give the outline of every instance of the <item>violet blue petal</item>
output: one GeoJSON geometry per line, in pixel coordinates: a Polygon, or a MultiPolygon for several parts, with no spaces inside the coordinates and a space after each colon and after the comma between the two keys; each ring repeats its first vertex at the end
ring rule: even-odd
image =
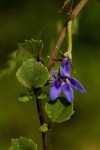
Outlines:
{"type": "Polygon", "coordinates": [[[65,67],[60,66],[60,76],[66,78],[70,76],[70,72],[67,72],[65,68],[65,67]]]}
{"type": "Polygon", "coordinates": [[[52,70],[52,77],[56,79],[57,78],[55,72],[53,68],[52,70]]]}
{"type": "Polygon", "coordinates": [[[73,102],[74,98],[74,94],[73,90],[69,84],[67,83],[69,82],[63,82],[62,84],[63,92],[67,100],[71,103],[73,102]]]}
{"type": "Polygon", "coordinates": [[[70,73],[70,69],[71,65],[69,60],[67,59],[69,58],[63,58],[61,66],[63,70],[64,76],[68,75],[69,77],[70,73]]]}
{"type": "Polygon", "coordinates": [[[69,58],[63,58],[62,61],[62,66],[65,65],[69,65],[70,63],[68,59],[69,58]]]}
{"type": "Polygon", "coordinates": [[[51,85],[50,90],[50,100],[52,101],[56,100],[59,96],[62,90],[62,86],[60,82],[60,79],[58,79],[51,85]]]}
{"type": "Polygon", "coordinates": [[[80,82],[76,79],[72,77],[67,78],[69,79],[70,84],[72,87],[73,88],[74,88],[80,92],[83,93],[87,92],[86,91],[80,82]]]}

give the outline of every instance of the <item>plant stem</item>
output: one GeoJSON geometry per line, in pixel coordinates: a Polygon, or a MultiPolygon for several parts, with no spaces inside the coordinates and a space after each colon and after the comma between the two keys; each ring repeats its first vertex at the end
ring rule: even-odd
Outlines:
{"type": "Polygon", "coordinates": [[[71,19],[68,23],[68,47],[67,52],[66,52],[63,54],[71,60],[72,60],[72,53],[71,55],[72,51],[72,21],[71,19]]]}
{"type": "Polygon", "coordinates": [[[52,58],[48,60],[47,65],[48,70],[50,71],[52,66],[53,66],[54,62],[53,59],[55,59],[58,53],[58,51],[60,48],[64,39],[67,32],[67,21],[63,28],[58,39],[54,48],[52,52],[50,57],[52,58]]]}
{"type": "MultiPolygon", "coordinates": [[[[47,123],[46,122],[44,114],[41,100],[37,98],[36,101],[38,113],[39,118],[40,122],[40,125],[43,125],[43,123],[47,123]]],[[[48,146],[47,137],[47,132],[42,132],[43,148],[43,150],[47,150],[48,149],[47,144],[48,146]]]]}
{"type": "Polygon", "coordinates": [[[75,8],[72,13],[73,19],[76,17],[81,10],[86,4],[88,1],[89,0],[81,0],[77,6],[75,8]]]}
{"type": "Polygon", "coordinates": [[[68,24],[68,52],[72,52],[72,21],[69,21],[68,24]]]}
{"type": "MultiPolygon", "coordinates": [[[[68,18],[61,32],[59,37],[53,50],[51,54],[51,59],[48,60],[47,65],[48,70],[50,71],[52,67],[54,64],[53,58],[54,59],[55,59],[58,53],[58,51],[60,48],[64,39],[67,32],[67,25],[69,20],[68,18]]],[[[72,15],[73,19],[76,17],[81,10],[86,4],[88,1],[89,0],[81,0],[79,3],[72,12],[72,15]]]]}

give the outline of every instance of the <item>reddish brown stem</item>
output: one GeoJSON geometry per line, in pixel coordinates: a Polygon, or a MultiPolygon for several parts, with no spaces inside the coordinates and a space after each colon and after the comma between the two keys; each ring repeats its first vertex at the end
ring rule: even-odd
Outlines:
{"type": "MultiPolygon", "coordinates": [[[[43,125],[43,123],[46,123],[45,116],[44,115],[42,103],[40,99],[38,99],[36,100],[37,104],[37,108],[40,122],[41,125],[43,125]]],[[[47,136],[47,132],[42,132],[43,148],[43,150],[47,150],[48,148],[48,143],[47,136]]]]}
{"type": "Polygon", "coordinates": [[[80,2],[73,11],[72,14],[73,18],[75,18],[81,10],[86,4],[88,1],[89,0],[81,0],[80,2]]]}
{"type": "Polygon", "coordinates": [[[67,22],[62,30],[60,35],[58,39],[54,49],[53,50],[51,54],[51,59],[48,60],[47,65],[48,70],[50,71],[52,66],[53,66],[54,62],[53,59],[55,59],[58,53],[58,50],[61,46],[67,32],[67,22]]]}

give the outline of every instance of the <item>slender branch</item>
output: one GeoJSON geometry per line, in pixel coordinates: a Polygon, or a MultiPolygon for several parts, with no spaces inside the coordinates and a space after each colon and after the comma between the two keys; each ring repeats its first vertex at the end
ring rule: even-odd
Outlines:
{"type": "MultiPolygon", "coordinates": [[[[43,110],[42,103],[40,99],[36,99],[37,107],[39,117],[40,123],[42,126],[44,122],[45,124],[46,122],[43,110]]],[[[48,147],[46,146],[48,145],[47,138],[47,132],[42,132],[43,146],[43,150],[47,150],[48,147]]]]}
{"type": "MultiPolygon", "coordinates": [[[[59,37],[53,50],[51,54],[51,59],[48,60],[47,65],[48,70],[50,71],[52,66],[54,65],[54,63],[53,59],[55,59],[58,53],[58,51],[60,48],[64,39],[67,32],[67,24],[69,20],[68,18],[61,32],[59,37]]],[[[79,3],[72,12],[72,15],[73,19],[76,17],[81,10],[86,4],[88,1],[89,0],[81,0],[79,3]]]]}
{"type": "Polygon", "coordinates": [[[81,0],[74,10],[73,11],[72,13],[73,19],[76,17],[81,10],[86,4],[88,1],[89,0],[81,0]]]}
{"type": "MultiPolygon", "coordinates": [[[[44,114],[43,107],[41,99],[38,99],[37,97],[39,92],[40,93],[41,92],[41,88],[36,88],[38,89],[30,90],[28,88],[28,90],[32,95],[33,93],[33,97],[35,94],[36,98],[36,103],[38,114],[39,119],[40,123],[40,125],[42,125],[47,122],[44,114]]],[[[42,136],[43,146],[43,150],[48,150],[48,137],[47,132],[42,132],[42,136]]],[[[41,59],[42,57],[42,52],[41,54],[41,59]]],[[[39,58],[38,57],[38,59],[39,59],[39,58]]]]}
{"type": "Polygon", "coordinates": [[[56,44],[51,54],[51,59],[48,60],[47,65],[48,70],[50,71],[52,66],[53,66],[54,62],[53,59],[55,59],[58,53],[58,51],[60,48],[64,39],[67,32],[67,21],[63,28],[58,39],[56,44]]]}

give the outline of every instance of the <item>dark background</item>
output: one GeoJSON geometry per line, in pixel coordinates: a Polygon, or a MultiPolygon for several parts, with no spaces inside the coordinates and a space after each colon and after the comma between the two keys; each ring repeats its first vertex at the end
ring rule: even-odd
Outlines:
{"type": "MultiPolygon", "coordinates": [[[[42,145],[41,134],[38,129],[39,127],[39,121],[37,118],[35,103],[34,101],[30,101],[26,103],[19,102],[18,99],[19,94],[25,90],[20,84],[17,80],[15,75],[16,69],[8,76],[2,77],[6,73],[2,72],[3,68],[7,67],[7,62],[9,58],[10,53],[17,50],[17,43],[25,42],[23,40],[32,38],[37,39],[42,39],[44,43],[44,57],[46,61],[47,59],[46,55],[50,52],[54,46],[58,36],[64,23],[66,19],[66,15],[59,13],[64,1],[59,0],[47,0],[37,1],[31,0],[27,1],[23,0],[19,1],[20,0],[0,0],[0,78],[1,78],[0,85],[0,149],[5,150],[9,148],[10,144],[11,138],[19,138],[20,135],[29,138],[33,139],[38,145],[38,150],[42,150],[42,145]]],[[[55,134],[53,133],[50,134],[50,139],[49,144],[50,150],[100,150],[100,3],[95,0],[91,0],[78,16],[78,20],[74,21],[75,25],[74,24],[73,47],[73,63],[75,67],[77,74],[73,74],[73,76],[80,80],[86,89],[88,94],[82,94],[75,91],[74,114],[69,121],[56,125],[55,130],[56,128],[55,134]]],[[[65,40],[63,45],[60,51],[65,51],[67,48],[67,40],[65,40]]],[[[13,69],[13,65],[14,62],[10,62],[13,69]]]]}

